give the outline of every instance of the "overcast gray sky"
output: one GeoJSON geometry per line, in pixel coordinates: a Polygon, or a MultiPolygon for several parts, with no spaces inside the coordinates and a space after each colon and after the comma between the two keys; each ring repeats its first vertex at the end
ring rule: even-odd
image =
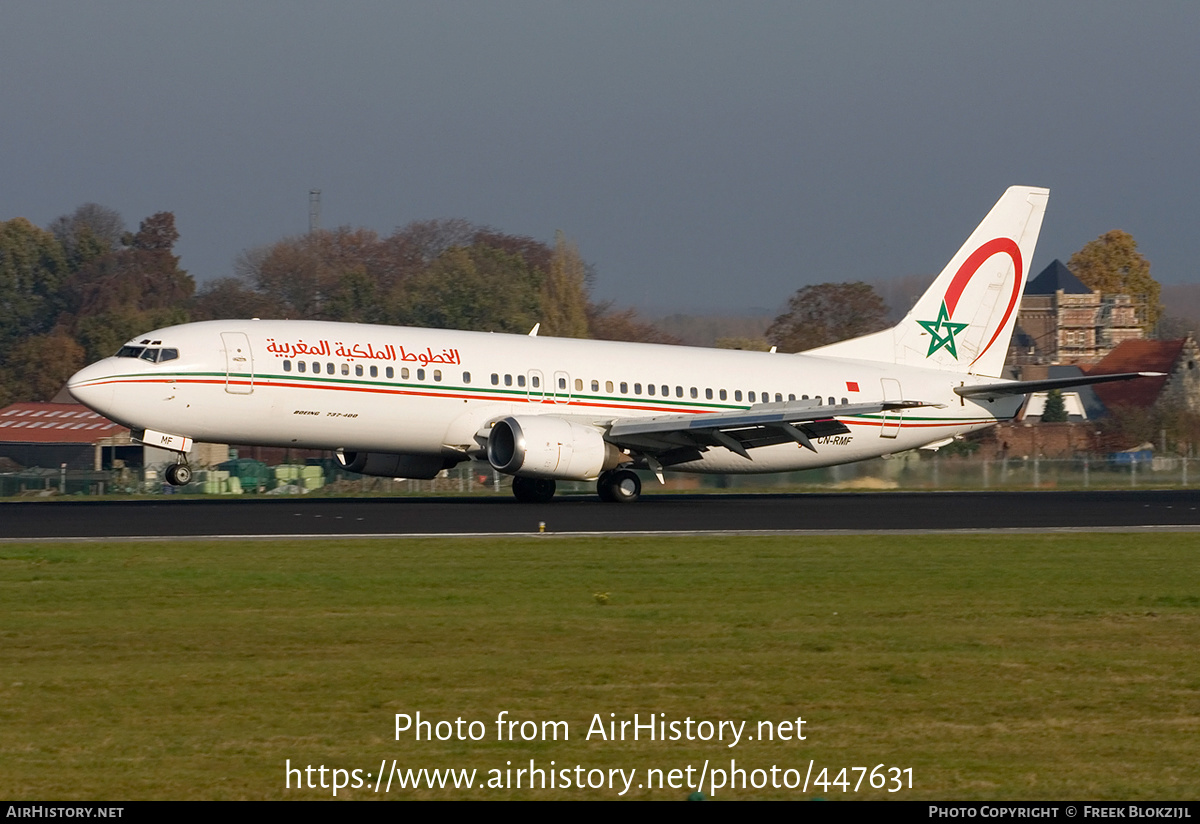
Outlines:
{"type": "Polygon", "coordinates": [[[647,309],[722,310],[779,306],[802,284],[937,272],[1009,184],[1049,186],[1052,192],[1033,272],[1114,227],[1131,232],[1162,283],[1200,280],[1199,152],[1200,2],[1018,2],[450,2],[74,2],[7,0],[0,8],[0,143],[4,152],[0,220],[23,215],[41,226],[88,201],[120,210],[130,227],[156,210],[176,213],[183,265],[201,282],[230,274],[237,253],[306,230],[309,188],[322,189],[322,226],[363,225],[385,234],[412,220],[453,216],[550,241],[561,228],[597,268],[597,295],[647,309]]]}

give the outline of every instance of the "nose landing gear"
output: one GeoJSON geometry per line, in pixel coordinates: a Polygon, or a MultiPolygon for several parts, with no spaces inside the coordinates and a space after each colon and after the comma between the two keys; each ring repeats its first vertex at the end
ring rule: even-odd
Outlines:
{"type": "Polygon", "coordinates": [[[180,461],[180,462],[168,467],[165,472],[165,478],[168,483],[174,486],[183,486],[190,482],[192,475],[192,471],[186,462],[180,461]]]}

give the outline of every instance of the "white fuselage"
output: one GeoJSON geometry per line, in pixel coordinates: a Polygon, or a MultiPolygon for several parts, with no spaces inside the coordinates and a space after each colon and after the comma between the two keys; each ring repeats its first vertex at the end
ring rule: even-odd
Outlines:
{"type": "Polygon", "coordinates": [[[156,363],[132,357],[109,357],[78,372],[69,390],[90,407],[127,426],[177,434],[201,441],[457,457],[483,455],[479,435],[494,421],[509,416],[554,415],[601,428],[619,418],[733,411],[769,402],[814,398],[834,404],[913,399],[939,406],[841,418],[851,433],[816,440],[816,453],[792,443],[753,449],[750,460],[725,448],[708,448],[699,459],[669,467],[674,470],[705,472],[778,472],[844,463],[927,445],[1013,417],[1024,400],[1021,396],[984,400],[962,399],[951,390],[957,385],[995,382],[995,378],[884,363],[813,356],[311,321],[248,320],[203,322],[156,330],[138,340],[178,351],[178,357],[156,363]]]}

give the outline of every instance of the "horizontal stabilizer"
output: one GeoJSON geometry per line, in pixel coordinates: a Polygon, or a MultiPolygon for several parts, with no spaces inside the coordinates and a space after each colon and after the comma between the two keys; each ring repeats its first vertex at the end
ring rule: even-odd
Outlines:
{"type": "Polygon", "coordinates": [[[1163,377],[1166,373],[1154,372],[1136,372],[1088,376],[1084,376],[1025,381],[1014,381],[992,384],[954,387],[954,392],[965,398],[986,398],[993,401],[996,397],[1026,394],[1087,385],[1149,377],[1163,377]]]}

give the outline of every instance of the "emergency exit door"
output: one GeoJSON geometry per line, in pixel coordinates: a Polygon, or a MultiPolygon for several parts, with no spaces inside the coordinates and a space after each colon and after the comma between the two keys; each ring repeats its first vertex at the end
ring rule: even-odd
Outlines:
{"type": "Polygon", "coordinates": [[[252,354],[247,334],[239,332],[222,332],[221,337],[224,348],[227,373],[226,376],[225,391],[231,394],[251,394],[254,390],[254,370],[252,354]]]}

